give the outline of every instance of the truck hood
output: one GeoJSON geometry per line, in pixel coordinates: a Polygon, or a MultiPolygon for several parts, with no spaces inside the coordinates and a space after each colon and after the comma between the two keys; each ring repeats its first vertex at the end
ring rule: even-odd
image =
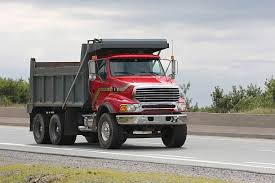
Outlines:
{"type": "Polygon", "coordinates": [[[138,85],[142,84],[155,85],[165,84],[172,85],[174,84],[174,79],[173,81],[170,77],[164,76],[132,76],[128,76],[126,77],[116,77],[116,79],[122,82],[127,83],[133,85],[138,85]]]}

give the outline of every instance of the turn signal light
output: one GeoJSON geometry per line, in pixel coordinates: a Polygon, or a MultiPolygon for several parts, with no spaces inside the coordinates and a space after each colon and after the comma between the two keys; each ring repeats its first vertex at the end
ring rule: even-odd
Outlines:
{"type": "Polygon", "coordinates": [[[122,105],[124,104],[120,105],[120,112],[127,112],[127,105],[122,105]]]}

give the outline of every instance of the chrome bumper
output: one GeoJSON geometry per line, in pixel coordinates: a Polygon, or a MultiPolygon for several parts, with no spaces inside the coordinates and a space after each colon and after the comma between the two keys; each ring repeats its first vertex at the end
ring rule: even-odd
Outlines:
{"type": "Polygon", "coordinates": [[[185,114],[168,114],[166,115],[116,115],[116,119],[118,123],[118,124],[123,125],[179,125],[186,124],[187,122],[187,115],[185,114]]]}

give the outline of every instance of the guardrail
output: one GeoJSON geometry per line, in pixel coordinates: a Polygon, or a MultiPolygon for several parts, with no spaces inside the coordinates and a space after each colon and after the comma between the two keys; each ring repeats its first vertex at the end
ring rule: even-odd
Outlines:
{"type": "Polygon", "coordinates": [[[275,128],[275,114],[263,115],[265,114],[252,114],[232,113],[228,113],[224,114],[216,113],[194,112],[192,113],[188,113],[188,118],[190,122],[190,124],[198,125],[202,125],[223,126],[227,126],[246,127],[250,127],[269,128],[275,128]]]}
{"type": "MultiPolygon", "coordinates": [[[[275,139],[275,114],[266,115],[258,114],[241,114],[237,113],[225,114],[209,113],[199,112],[195,113],[191,112],[188,115],[188,133],[198,135],[215,135],[220,136],[241,137],[268,138],[275,139]]],[[[6,108],[0,107],[0,124],[5,125],[28,126],[28,115],[25,109],[23,108],[10,107],[6,108]]]]}

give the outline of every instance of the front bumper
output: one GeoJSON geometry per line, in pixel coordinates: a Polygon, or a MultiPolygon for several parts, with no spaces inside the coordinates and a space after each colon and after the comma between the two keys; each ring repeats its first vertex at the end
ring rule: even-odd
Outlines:
{"type": "Polygon", "coordinates": [[[116,115],[116,119],[118,123],[118,124],[123,125],[179,125],[186,124],[187,122],[187,115],[185,114],[168,114],[166,115],[116,115]]]}

